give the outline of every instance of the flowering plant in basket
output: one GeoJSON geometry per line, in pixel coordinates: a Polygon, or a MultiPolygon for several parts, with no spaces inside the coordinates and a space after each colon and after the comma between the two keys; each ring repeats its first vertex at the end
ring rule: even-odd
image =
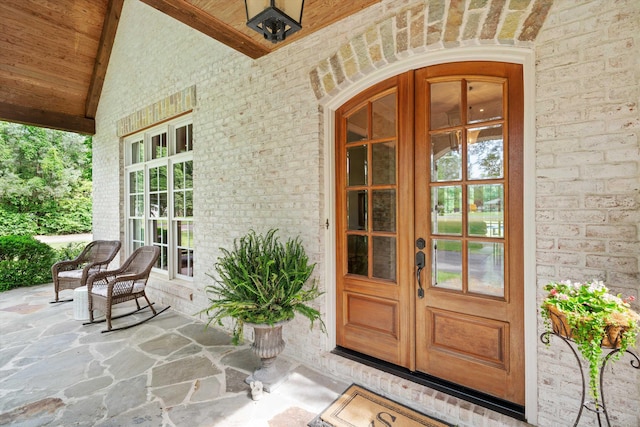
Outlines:
{"type": "Polygon", "coordinates": [[[603,361],[601,357],[603,347],[618,348],[618,352],[611,357],[615,360],[619,359],[629,346],[635,346],[636,337],[640,329],[640,316],[630,308],[630,304],[635,298],[631,296],[623,300],[620,294],[612,295],[602,281],[592,281],[583,283],[566,281],[548,283],[544,288],[548,293],[542,304],[542,314],[547,332],[553,332],[574,340],[580,352],[589,364],[589,387],[591,396],[598,402],[598,380],[603,361]]]}

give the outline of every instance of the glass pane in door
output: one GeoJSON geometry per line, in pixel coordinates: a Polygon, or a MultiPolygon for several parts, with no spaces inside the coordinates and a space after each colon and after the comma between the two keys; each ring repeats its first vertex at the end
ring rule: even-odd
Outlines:
{"type": "Polygon", "coordinates": [[[392,189],[390,190],[373,190],[372,195],[372,217],[373,231],[396,232],[396,191],[392,189]]]}
{"type": "Polygon", "coordinates": [[[430,129],[433,130],[461,125],[461,83],[458,81],[451,82],[446,82],[434,83],[430,85],[430,129]]]}
{"type": "Polygon", "coordinates": [[[395,184],[396,180],[396,140],[388,142],[380,143],[376,143],[372,145],[372,181],[373,185],[382,185],[395,184]]]}
{"type": "Polygon", "coordinates": [[[462,291],[462,242],[459,240],[454,240],[434,239],[432,249],[432,286],[440,288],[456,290],[462,291]]]}
{"type": "Polygon", "coordinates": [[[367,236],[355,235],[347,235],[347,252],[348,258],[347,273],[368,276],[368,247],[367,236]]]}
{"type": "Polygon", "coordinates": [[[462,163],[460,149],[460,139],[461,131],[456,131],[433,135],[431,139],[431,177],[432,181],[437,182],[459,180],[462,178],[462,163]]]}
{"type": "Polygon", "coordinates": [[[396,239],[393,237],[387,237],[373,236],[373,277],[393,281],[396,279],[396,239]]]}
{"type": "Polygon", "coordinates": [[[462,235],[462,186],[440,186],[431,188],[431,212],[432,234],[462,235]]]}
{"type": "Polygon", "coordinates": [[[396,93],[391,93],[372,102],[372,139],[377,139],[393,137],[396,135],[396,93]]]}
{"type": "Polygon", "coordinates": [[[367,183],[367,145],[360,145],[355,147],[351,147],[347,149],[347,186],[366,185],[367,183]]]}
{"type": "Polygon", "coordinates": [[[501,297],[504,296],[504,245],[500,242],[478,242],[474,241],[468,243],[468,288],[469,292],[501,297]]]}
{"type": "Polygon", "coordinates": [[[353,114],[347,119],[347,143],[365,140],[368,139],[368,109],[366,106],[361,108],[353,114]]]}
{"type": "Polygon", "coordinates": [[[504,191],[503,184],[489,184],[485,185],[469,185],[467,193],[468,199],[468,229],[469,235],[476,236],[483,236],[500,238],[504,238],[504,191]]]}
{"type": "Polygon", "coordinates": [[[366,190],[347,191],[347,222],[349,230],[367,230],[368,210],[368,199],[366,190]]]}
{"type": "Polygon", "coordinates": [[[476,81],[467,81],[467,102],[468,104],[467,123],[473,123],[485,121],[501,119],[503,116],[503,83],[476,81]]]}
{"type": "Polygon", "coordinates": [[[467,133],[468,146],[468,175],[469,179],[491,179],[502,178],[504,173],[504,168],[503,125],[497,125],[495,126],[481,127],[469,129],[467,133]]]}

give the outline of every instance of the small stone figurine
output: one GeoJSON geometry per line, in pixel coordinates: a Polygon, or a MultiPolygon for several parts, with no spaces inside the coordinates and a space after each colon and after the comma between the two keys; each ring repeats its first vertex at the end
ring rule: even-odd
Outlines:
{"type": "Polygon", "coordinates": [[[250,383],[251,391],[251,395],[253,400],[255,401],[260,400],[263,396],[263,386],[262,382],[258,381],[253,381],[250,383]]]}

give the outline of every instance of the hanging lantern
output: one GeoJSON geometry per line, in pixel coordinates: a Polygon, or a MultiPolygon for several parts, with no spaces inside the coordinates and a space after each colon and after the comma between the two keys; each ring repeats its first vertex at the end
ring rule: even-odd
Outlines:
{"type": "Polygon", "coordinates": [[[304,0],[245,0],[247,19],[247,26],[262,34],[265,38],[273,43],[284,40],[289,35],[301,29],[301,23],[304,0]]]}

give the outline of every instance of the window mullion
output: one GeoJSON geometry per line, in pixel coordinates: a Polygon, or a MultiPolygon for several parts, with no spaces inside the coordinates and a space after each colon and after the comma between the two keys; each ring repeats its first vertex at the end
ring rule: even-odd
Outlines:
{"type": "Polygon", "coordinates": [[[176,243],[175,234],[175,222],[173,197],[174,193],[174,181],[173,164],[170,158],[167,158],[167,219],[168,223],[167,244],[168,248],[167,253],[167,269],[170,277],[175,277],[176,272],[175,265],[175,241],[176,243]]]}

